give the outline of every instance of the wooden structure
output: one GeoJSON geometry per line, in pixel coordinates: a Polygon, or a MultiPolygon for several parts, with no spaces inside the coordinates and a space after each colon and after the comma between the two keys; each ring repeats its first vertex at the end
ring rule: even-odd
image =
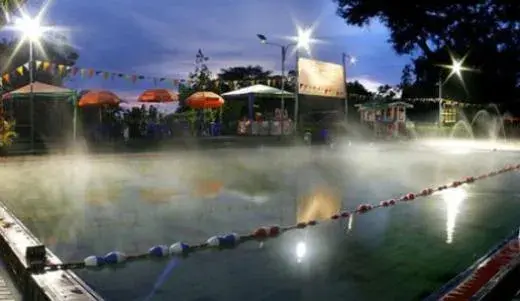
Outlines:
{"type": "Polygon", "coordinates": [[[360,113],[361,123],[366,125],[374,131],[375,136],[380,138],[391,137],[396,137],[402,134],[406,133],[406,123],[407,119],[406,114],[406,110],[414,107],[411,104],[399,101],[397,102],[386,103],[378,102],[355,105],[360,113]]]}

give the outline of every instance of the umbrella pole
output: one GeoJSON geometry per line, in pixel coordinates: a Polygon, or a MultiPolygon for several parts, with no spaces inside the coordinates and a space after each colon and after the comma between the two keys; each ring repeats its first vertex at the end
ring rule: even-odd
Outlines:
{"type": "Polygon", "coordinates": [[[77,134],[77,95],[75,91],[72,97],[73,109],[73,131],[73,141],[76,142],[77,134]]]}

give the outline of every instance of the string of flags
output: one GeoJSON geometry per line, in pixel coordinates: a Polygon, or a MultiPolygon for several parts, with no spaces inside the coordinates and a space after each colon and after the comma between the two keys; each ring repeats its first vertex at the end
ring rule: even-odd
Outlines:
{"type": "MultiPolygon", "coordinates": [[[[66,77],[67,76],[80,76],[81,78],[90,79],[96,77],[101,77],[105,80],[124,79],[134,83],[147,80],[152,82],[155,86],[159,83],[166,83],[177,89],[183,85],[190,85],[196,83],[193,80],[187,79],[147,76],[138,74],[129,74],[75,66],[71,66],[45,61],[35,60],[34,67],[36,71],[45,71],[55,75],[66,77]]],[[[281,86],[281,78],[267,78],[269,79],[251,80],[238,80],[226,81],[217,79],[213,83],[218,87],[224,85],[228,86],[232,90],[251,85],[260,84],[271,86],[281,86]]],[[[29,62],[27,62],[2,75],[0,82],[0,88],[7,84],[9,84],[14,77],[27,75],[30,69],[29,62]]],[[[339,97],[345,97],[344,93],[340,92],[300,83],[299,87],[301,92],[308,91],[312,94],[316,92],[324,96],[339,97]]],[[[479,105],[456,101],[443,99],[443,106],[464,107],[478,107],[479,105]]],[[[438,103],[440,98],[404,98],[400,101],[413,102],[433,102],[438,103]]],[[[360,101],[366,101],[374,98],[370,95],[360,95],[347,92],[348,98],[360,101]]]]}
{"type": "MultiPolygon", "coordinates": [[[[180,85],[190,85],[195,83],[195,81],[188,79],[149,76],[137,74],[131,74],[108,71],[91,68],[86,68],[53,63],[54,62],[36,60],[34,64],[35,71],[45,71],[56,75],[73,77],[78,76],[82,78],[89,79],[96,77],[101,77],[105,80],[124,79],[134,83],[145,80],[150,81],[155,85],[162,83],[170,84],[173,88],[179,88],[180,85]]],[[[235,80],[231,81],[215,80],[214,82],[215,86],[226,85],[233,89],[239,88],[243,85],[265,84],[269,86],[281,85],[281,78],[268,78],[270,79],[252,80],[235,80]]],[[[1,86],[2,85],[9,83],[14,76],[22,76],[29,72],[29,62],[19,66],[10,72],[3,74],[1,86]]]]}

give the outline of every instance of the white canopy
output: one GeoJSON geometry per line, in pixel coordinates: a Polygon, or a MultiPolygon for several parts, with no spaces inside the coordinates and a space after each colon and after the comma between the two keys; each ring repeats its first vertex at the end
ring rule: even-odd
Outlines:
{"type": "MultiPolygon", "coordinates": [[[[69,93],[73,93],[73,90],[67,88],[56,86],[51,85],[39,82],[35,81],[37,82],[33,82],[32,87],[32,93],[37,94],[52,94],[69,93]]],[[[31,92],[31,86],[32,85],[28,84],[16,90],[9,92],[9,94],[13,95],[30,94],[31,92]]]]}
{"type": "Polygon", "coordinates": [[[265,85],[258,84],[247,87],[242,88],[222,94],[223,97],[230,96],[247,96],[251,94],[258,96],[264,95],[269,96],[280,96],[282,95],[288,97],[294,97],[293,93],[265,85]]]}

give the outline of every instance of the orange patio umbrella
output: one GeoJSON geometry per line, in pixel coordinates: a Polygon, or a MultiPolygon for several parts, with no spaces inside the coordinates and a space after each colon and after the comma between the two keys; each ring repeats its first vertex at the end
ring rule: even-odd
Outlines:
{"type": "Polygon", "coordinates": [[[190,108],[197,109],[210,109],[219,108],[224,105],[224,99],[220,96],[215,93],[211,92],[196,92],[190,96],[186,99],[186,103],[190,108]]]}
{"type": "Polygon", "coordinates": [[[78,107],[95,106],[116,106],[120,103],[120,99],[117,95],[110,91],[104,90],[91,90],[83,95],[80,99],[78,103],[78,107]]]}
{"type": "Polygon", "coordinates": [[[178,94],[166,89],[150,89],[145,91],[138,97],[138,102],[151,103],[157,103],[172,102],[180,100],[178,94]]]}

